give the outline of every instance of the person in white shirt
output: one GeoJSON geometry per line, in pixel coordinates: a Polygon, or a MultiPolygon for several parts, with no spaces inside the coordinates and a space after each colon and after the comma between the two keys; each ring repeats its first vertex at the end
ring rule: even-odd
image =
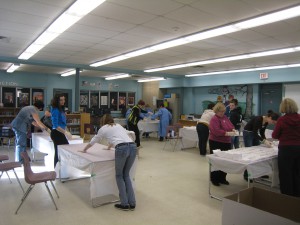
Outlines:
{"type": "Polygon", "coordinates": [[[115,204],[115,208],[126,211],[135,209],[136,205],[135,195],[130,178],[129,173],[132,166],[136,158],[137,146],[129,136],[127,130],[123,128],[120,124],[116,124],[110,114],[105,114],[103,117],[104,124],[99,130],[97,134],[92,139],[88,145],[84,148],[83,152],[87,152],[87,151],[93,144],[98,143],[105,138],[109,144],[108,149],[114,146],[115,150],[115,160],[116,180],[119,192],[120,204],[115,204]]]}
{"type": "Polygon", "coordinates": [[[198,134],[200,155],[205,156],[207,151],[207,143],[209,135],[209,123],[211,119],[215,114],[213,110],[212,110],[215,104],[214,103],[210,103],[207,108],[203,113],[199,121],[198,121],[196,129],[198,134]]]}

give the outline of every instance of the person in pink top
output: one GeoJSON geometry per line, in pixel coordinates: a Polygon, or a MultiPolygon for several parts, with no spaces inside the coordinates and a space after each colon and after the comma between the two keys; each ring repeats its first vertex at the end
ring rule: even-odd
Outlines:
{"type": "Polygon", "coordinates": [[[289,98],[282,99],[280,106],[280,112],[286,114],[279,118],[272,134],[272,138],[279,139],[278,154],[278,165],[280,186],[280,190],[282,194],[300,197],[300,116],[298,113],[298,107],[295,101],[289,98]]]}
{"type": "MultiPolygon", "coordinates": [[[[225,114],[226,108],[224,104],[219,102],[214,106],[213,111],[215,112],[215,116],[212,117],[210,121],[210,125],[209,127],[210,133],[209,137],[210,153],[213,154],[213,150],[220,149],[218,150],[225,151],[231,149],[231,136],[234,136],[235,134],[234,126],[230,121],[224,114],[225,114]]],[[[210,178],[213,185],[218,186],[221,184],[229,185],[229,183],[226,179],[226,173],[222,171],[214,171],[210,173],[210,178]]]]}

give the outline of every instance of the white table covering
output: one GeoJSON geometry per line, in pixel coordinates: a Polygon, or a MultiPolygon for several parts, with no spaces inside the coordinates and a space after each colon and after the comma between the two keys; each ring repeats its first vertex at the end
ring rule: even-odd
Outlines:
{"type": "MultiPolygon", "coordinates": [[[[47,170],[52,171],[54,170],[54,155],[55,151],[54,150],[54,146],[53,142],[50,137],[51,136],[43,133],[32,133],[32,147],[31,151],[33,155],[34,158],[35,156],[35,152],[41,152],[47,154],[44,158],[45,166],[47,170]]],[[[83,139],[78,136],[74,135],[72,140],[69,140],[69,144],[78,144],[83,143],[83,139]]]]}
{"type": "Polygon", "coordinates": [[[159,120],[140,120],[138,123],[138,127],[141,132],[141,133],[148,132],[158,132],[159,128],[159,120]]]}
{"type": "Polygon", "coordinates": [[[221,170],[227,173],[231,173],[235,174],[242,173],[247,169],[249,178],[256,178],[260,177],[264,175],[272,175],[272,186],[276,186],[278,183],[278,175],[277,158],[278,152],[277,147],[271,148],[260,146],[252,146],[254,147],[242,148],[221,152],[217,152],[211,155],[207,155],[208,160],[211,165],[211,171],[221,170]]]}
{"type": "Polygon", "coordinates": [[[199,147],[197,146],[198,142],[198,135],[196,130],[196,126],[192,126],[190,127],[184,127],[179,129],[179,136],[183,138],[182,139],[183,149],[199,147]]]}
{"type": "Polygon", "coordinates": [[[125,118],[114,118],[114,122],[120,124],[120,125],[125,127],[126,125],[127,127],[127,123],[125,118]]]}
{"type": "MultiPolygon", "coordinates": [[[[58,147],[61,169],[68,171],[65,167],[71,166],[84,171],[90,174],[90,195],[92,203],[94,207],[101,205],[105,203],[116,201],[119,199],[117,186],[115,176],[115,153],[114,149],[106,150],[107,146],[102,145],[96,143],[89,149],[87,153],[80,152],[86,145],[86,143],[82,144],[70,145],[61,145],[58,147]]],[[[136,159],[135,162],[130,172],[130,176],[134,187],[134,177],[136,169],[137,161],[136,159]]]]}

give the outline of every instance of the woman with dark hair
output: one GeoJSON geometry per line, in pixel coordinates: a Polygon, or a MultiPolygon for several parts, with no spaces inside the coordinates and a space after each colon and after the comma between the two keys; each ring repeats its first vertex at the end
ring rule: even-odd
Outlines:
{"type": "Polygon", "coordinates": [[[207,152],[207,143],[209,135],[209,124],[211,119],[215,114],[213,110],[212,110],[215,105],[214,103],[210,103],[207,107],[207,108],[203,113],[201,116],[200,120],[198,122],[196,127],[199,141],[199,145],[200,155],[205,156],[207,152]]]}
{"type": "Polygon", "coordinates": [[[22,157],[21,159],[20,153],[26,151],[27,143],[27,133],[31,126],[32,125],[39,127],[43,130],[50,132],[50,130],[40,121],[39,116],[39,111],[43,110],[44,106],[44,103],[40,101],[36,101],[33,106],[26,106],[22,108],[16,117],[12,122],[11,125],[13,130],[15,134],[16,144],[15,157],[15,161],[20,162],[22,162],[22,157]]]}
{"type": "Polygon", "coordinates": [[[279,119],[272,134],[272,138],[279,139],[278,152],[278,166],[279,172],[280,190],[282,194],[291,195],[291,196],[300,197],[300,116],[298,113],[298,107],[295,101],[289,98],[282,99],[280,106],[280,112],[286,114],[279,119]]]}
{"type": "Polygon", "coordinates": [[[279,116],[276,112],[275,114],[272,110],[269,110],[266,116],[256,116],[251,119],[245,126],[243,131],[243,135],[244,143],[245,147],[257,146],[261,144],[259,143],[262,142],[268,146],[268,147],[272,147],[271,146],[270,142],[266,140],[265,133],[266,127],[270,124],[275,124],[279,116]]]}
{"type": "Polygon", "coordinates": [[[54,157],[54,169],[58,161],[58,155],[57,146],[60,145],[65,144],[69,144],[68,139],[72,139],[72,135],[68,130],[67,132],[66,121],[66,116],[64,108],[65,102],[65,96],[62,94],[56,94],[51,103],[52,108],[51,109],[51,117],[52,125],[51,138],[54,144],[54,148],[55,152],[54,157]]]}
{"type": "Polygon", "coordinates": [[[119,124],[114,123],[112,116],[106,113],[103,117],[104,124],[99,130],[97,134],[92,139],[88,145],[84,148],[83,152],[87,152],[90,147],[96,143],[99,143],[102,139],[106,139],[108,143],[108,149],[114,146],[115,150],[115,162],[116,180],[119,192],[120,204],[115,204],[115,208],[126,211],[135,209],[136,203],[135,196],[131,181],[129,174],[131,168],[134,163],[136,156],[137,149],[136,145],[129,136],[125,128],[124,128],[119,124]]]}
{"type": "MultiPolygon", "coordinates": [[[[258,146],[261,143],[265,144],[268,147],[272,147],[271,143],[266,139],[265,135],[265,131],[268,125],[271,124],[275,124],[279,116],[276,112],[275,114],[272,110],[269,110],[267,114],[268,115],[260,116],[256,116],[251,119],[245,126],[243,131],[243,135],[244,145],[246,147],[258,146]]],[[[248,180],[248,175],[247,170],[245,170],[244,174],[244,178],[247,182],[248,180]]]]}

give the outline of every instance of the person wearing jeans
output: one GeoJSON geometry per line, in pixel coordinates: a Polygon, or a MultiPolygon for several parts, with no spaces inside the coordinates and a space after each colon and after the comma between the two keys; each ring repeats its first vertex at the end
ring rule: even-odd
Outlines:
{"type": "Polygon", "coordinates": [[[44,103],[40,101],[36,101],[33,106],[26,106],[22,108],[16,117],[12,122],[11,125],[13,130],[15,134],[16,149],[15,150],[15,160],[16,162],[20,162],[22,163],[23,161],[20,155],[21,153],[26,151],[27,143],[27,133],[31,125],[33,125],[40,128],[44,131],[44,130],[50,132],[48,128],[40,121],[38,113],[39,111],[43,110],[44,106],[44,103]]]}
{"type": "Polygon", "coordinates": [[[119,124],[115,124],[113,119],[110,114],[105,114],[103,117],[104,124],[99,130],[97,134],[92,139],[88,145],[84,148],[83,152],[87,152],[87,151],[93,144],[98,143],[104,138],[108,141],[108,149],[114,146],[115,148],[115,160],[116,182],[118,187],[120,200],[120,204],[115,204],[115,208],[126,211],[135,209],[136,205],[135,195],[130,177],[130,170],[132,167],[136,158],[137,146],[129,136],[126,130],[119,124]]]}

